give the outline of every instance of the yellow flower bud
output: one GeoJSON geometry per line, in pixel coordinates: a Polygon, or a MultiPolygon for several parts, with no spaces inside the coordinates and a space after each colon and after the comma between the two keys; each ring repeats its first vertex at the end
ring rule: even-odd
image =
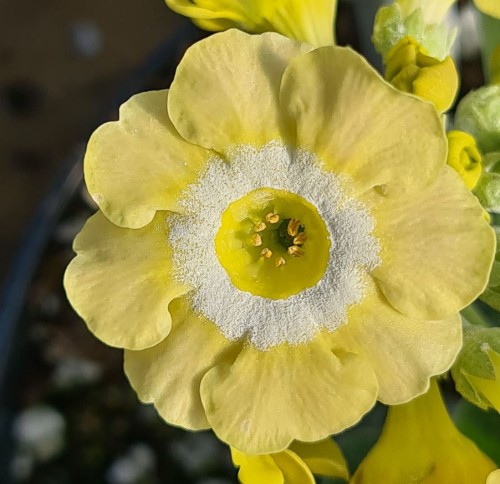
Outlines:
{"type": "Polygon", "coordinates": [[[482,162],[481,155],[477,147],[474,137],[463,131],[454,130],[447,133],[449,146],[447,164],[450,166],[462,177],[467,187],[471,190],[477,185],[482,172],[482,162]]]}
{"type": "Polygon", "coordinates": [[[458,88],[458,74],[453,59],[449,56],[445,57],[442,61],[427,55],[423,47],[410,37],[405,37],[390,51],[384,60],[386,65],[386,79],[394,85],[399,90],[416,95],[435,104],[438,111],[443,112],[450,108],[455,98],[458,88]]]}

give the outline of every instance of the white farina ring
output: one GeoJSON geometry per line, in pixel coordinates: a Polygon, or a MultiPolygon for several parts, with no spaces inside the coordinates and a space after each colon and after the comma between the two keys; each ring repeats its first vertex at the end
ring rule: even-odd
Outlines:
{"type": "Polygon", "coordinates": [[[173,247],[175,271],[178,282],[187,284],[193,288],[192,299],[193,308],[215,324],[226,338],[234,340],[244,337],[258,349],[265,350],[283,343],[295,345],[308,342],[322,329],[333,331],[347,321],[347,308],[361,301],[364,293],[363,277],[380,264],[378,240],[373,236],[374,221],[367,208],[350,196],[344,188],[349,181],[322,170],[319,160],[310,153],[291,150],[279,143],[271,143],[260,149],[249,146],[240,146],[231,153],[230,163],[215,157],[208,162],[206,170],[195,184],[188,187],[180,204],[184,212],[169,218],[169,238],[173,247]],[[234,286],[226,271],[221,265],[215,250],[214,241],[220,226],[222,214],[229,204],[254,190],[265,187],[289,191],[300,196],[316,207],[327,228],[331,243],[327,267],[323,276],[316,285],[284,299],[269,299],[243,291],[234,286]]]}

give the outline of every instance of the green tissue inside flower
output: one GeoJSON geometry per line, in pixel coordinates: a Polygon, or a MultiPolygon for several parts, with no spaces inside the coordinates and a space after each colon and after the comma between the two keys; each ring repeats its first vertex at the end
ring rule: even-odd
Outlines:
{"type": "Polygon", "coordinates": [[[261,188],[252,191],[229,205],[222,215],[221,224],[215,239],[215,248],[219,261],[227,272],[233,284],[240,290],[271,299],[284,299],[315,285],[322,277],[328,264],[330,245],[329,234],[324,222],[313,205],[303,198],[291,192],[270,188],[261,188]]]}

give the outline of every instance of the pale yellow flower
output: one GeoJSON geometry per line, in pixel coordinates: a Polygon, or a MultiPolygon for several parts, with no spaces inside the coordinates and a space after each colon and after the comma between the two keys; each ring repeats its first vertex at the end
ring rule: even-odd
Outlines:
{"type": "Polygon", "coordinates": [[[192,0],[165,0],[168,6],[177,13],[191,18],[195,24],[206,30],[213,31],[220,31],[235,27],[251,33],[261,33],[271,31],[275,31],[291,38],[307,42],[316,47],[334,45],[334,22],[336,10],[337,0],[192,0]]]}
{"type": "Polygon", "coordinates": [[[437,383],[433,380],[429,392],[404,405],[390,407],[381,437],[360,465],[350,484],[446,484],[490,484],[496,477],[488,476],[496,467],[492,460],[480,451],[473,442],[459,432],[449,417],[441,397],[437,383]]]}
{"type": "Polygon", "coordinates": [[[385,78],[401,91],[413,94],[433,103],[440,112],[447,111],[452,105],[457,93],[459,81],[457,71],[453,60],[450,55],[441,60],[426,55],[424,49],[410,37],[405,37],[389,52],[385,58],[386,69],[385,78]]]}
{"type": "Polygon", "coordinates": [[[287,449],[279,453],[259,455],[247,455],[231,447],[231,452],[234,465],[239,467],[238,478],[242,484],[315,484],[313,473],[322,476],[347,480],[349,475],[347,465],[340,449],[333,440],[327,439],[320,442],[310,444],[295,442],[287,449]]]}
{"type": "Polygon", "coordinates": [[[453,130],[447,133],[449,145],[448,156],[447,162],[462,178],[467,187],[471,190],[477,185],[482,172],[482,160],[481,155],[477,147],[474,137],[463,131],[453,130]]]}
{"type": "Polygon", "coordinates": [[[194,430],[212,428],[223,441],[248,454],[276,453],[288,447],[292,440],[315,442],[355,424],[377,399],[388,404],[402,403],[427,390],[430,376],[448,370],[461,345],[460,310],[476,298],[486,285],[495,250],[495,235],[483,218],[483,210],[455,172],[446,165],[447,141],[435,107],[398,91],[382,80],[363,58],[350,49],[334,47],[315,49],[272,32],[255,37],[232,29],[191,46],[178,67],[171,89],[140,94],[121,106],[120,120],[100,127],[90,139],[85,160],[85,176],[89,191],[100,207],[75,240],[76,257],[66,271],[65,285],[70,301],[96,335],[110,345],[125,348],[125,372],[142,401],[152,402],[167,422],[194,430]]]}

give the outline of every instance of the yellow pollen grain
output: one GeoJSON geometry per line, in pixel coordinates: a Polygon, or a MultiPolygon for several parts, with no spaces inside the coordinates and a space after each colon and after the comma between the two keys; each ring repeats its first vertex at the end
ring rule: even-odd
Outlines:
{"type": "Polygon", "coordinates": [[[298,233],[300,225],[300,221],[296,219],[291,219],[288,224],[287,229],[288,235],[292,236],[290,237],[295,237],[298,233]]]}
{"type": "Polygon", "coordinates": [[[280,267],[284,265],[285,265],[286,262],[284,258],[282,257],[277,257],[275,261],[275,265],[276,267],[280,267]]]}
{"type": "Polygon", "coordinates": [[[268,213],[266,216],[266,220],[268,223],[275,224],[279,221],[280,218],[278,214],[274,213],[268,213]]]}
{"type": "Polygon", "coordinates": [[[256,247],[262,245],[262,240],[261,236],[257,233],[252,235],[252,245],[256,247]]]}
{"type": "Polygon", "coordinates": [[[294,245],[299,245],[303,244],[306,240],[306,236],[304,232],[300,232],[297,236],[294,237],[293,242],[294,245]]]}
{"type": "Polygon", "coordinates": [[[290,246],[287,250],[287,253],[292,256],[295,257],[299,257],[303,255],[304,253],[304,251],[299,247],[295,245],[294,246],[290,246]]]}
{"type": "Polygon", "coordinates": [[[264,248],[261,252],[261,256],[268,259],[271,258],[273,253],[272,252],[269,248],[264,248]]]}
{"type": "Polygon", "coordinates": [[[263,222],[261,221],[256,224],[255,223],[254,230],[256,232],[261,232],[265,230],[266,228],[266,224],[263,222]]]}

